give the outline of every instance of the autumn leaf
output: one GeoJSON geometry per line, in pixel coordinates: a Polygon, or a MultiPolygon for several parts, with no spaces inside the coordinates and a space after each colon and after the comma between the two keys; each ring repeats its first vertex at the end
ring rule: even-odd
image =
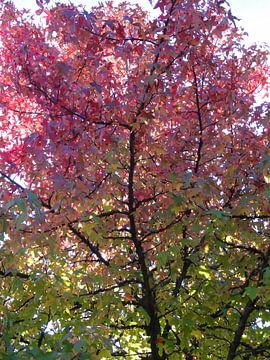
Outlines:
{"type": "Polygon", "coordinates": [[[226,1],[160,0],[150,3],[157,11],[149,16],[138,4],[106,2],[87,10],[80,6],[38,0],[35,16],[4,0],[0,7],[0,281],[1,288],[0,315],[0,359],[155,359],[202,359],[269,358],[269,263],[270,259],[269,152],[270,131],[267,96],[269,92],[269,50],[263,46],[248,46],[226,1]]]}

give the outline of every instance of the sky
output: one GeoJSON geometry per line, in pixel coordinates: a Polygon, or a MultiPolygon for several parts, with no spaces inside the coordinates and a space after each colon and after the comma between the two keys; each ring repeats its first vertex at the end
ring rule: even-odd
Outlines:
{"type": "MultiPolygon", "coordinates": [[[[269,23],[270,5],[270,0],[228,0],[230,4],[232,9],[232,13],[236,16],[241,19],[239,23],[249,34],[248,43],[259,42],[266,42],[270,47],[270,27],[269,23]]],[[[13,0],[16,5],[21,8],[22,7],[28,8],[37,9],[36,0],[13,0]]],[[[101,0],[73,0],[72,2],[75,4],[82,4],[87,6],[96,4],[101,0]]],[[[148,0],[130,0],[130,2],[136,2],[141,4],[141,6],[145,7],[151,12],[151,6],[148,0]]],[[[120,2],[120,0],[115,0],[115,2],[120,2]]]]}

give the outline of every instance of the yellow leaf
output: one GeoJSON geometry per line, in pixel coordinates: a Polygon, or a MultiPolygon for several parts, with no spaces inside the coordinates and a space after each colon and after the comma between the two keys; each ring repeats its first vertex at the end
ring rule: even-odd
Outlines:
{"type": "Polygon", "coordinates": [[[193,331],[192,329],[191,335],[195,337],[197,339],[199,339],[203,338],[203,334],[200,330],[196,329],[194,329],[193,331]]]}

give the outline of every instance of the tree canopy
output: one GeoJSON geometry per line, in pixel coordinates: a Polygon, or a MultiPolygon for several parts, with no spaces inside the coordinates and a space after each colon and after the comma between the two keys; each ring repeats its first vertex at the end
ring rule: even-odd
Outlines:
{"type": "Polygon", "coordinates": [[[0,359],[151,359],[155,360],[270,359],[270,187],[270,131],[269,104],[266,99],[269,83],[268,50],[261,46],[246,46],[244,32],[237,28],[237,21],[225,0],[159,0],[152,3],[160,12],[156,18],[151,17],[138,5],[105,3],[86,11],[83,7],[58,3],[53,6],[45,5],[46,1],[38,1],[40,8],[33,17],[28,11],[16,9],[11,1],[0,2],[0,203],[1,207],[0,228],[0,315],[0,359]]]}

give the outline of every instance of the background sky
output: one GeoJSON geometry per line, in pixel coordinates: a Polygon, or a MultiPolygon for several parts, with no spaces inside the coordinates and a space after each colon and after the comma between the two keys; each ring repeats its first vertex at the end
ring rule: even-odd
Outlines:
{"type": "MultiPolygon", "coordinates": [[[[242,27],[248,32],[249,36],[248,43],[259,42],[266,42],[270,47],[270,0],[227,0],[230,4],[232,9],[232,13],[236,16],[241,19],[239,23],[241,27],[242,27]]],[[[36,0],[13,0],[16,5],[21,8],[23,7],[28,8],[37,9],[36,0]]],[[[101,0],[73,0],[72,2],[75,4],[83,4],[90,7],[92,5],[96,4],[101,0]]],[[[136,2],[141,4],[141,6],[145,7],[151,12],[151,6],[148,0],[130,0],[130,2],[136,2]]],[[[115,0],[115,2],[120,2],[120,0],[115,0]]]]}

